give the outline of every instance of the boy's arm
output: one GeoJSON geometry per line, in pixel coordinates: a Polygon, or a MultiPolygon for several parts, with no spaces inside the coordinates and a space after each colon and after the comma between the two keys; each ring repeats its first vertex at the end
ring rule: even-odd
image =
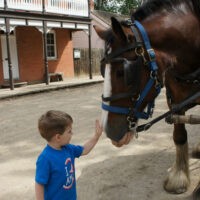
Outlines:
{"type": "Polygon", "coordinates": [[[36,182],[35,184],[35,188],[36,200],[44,200],[44,186],[36,182]]]}
{"type": "Polygon", "coordinates": [[[83,145],[84,147],[84,149],[82,155],[86,155],[91,151],[98,141],[100,137],[102,134],[102,127],[101,127],[99,122],[100,121],[96,120],[96,128],[95,135],[90,139],[83,145]]]}

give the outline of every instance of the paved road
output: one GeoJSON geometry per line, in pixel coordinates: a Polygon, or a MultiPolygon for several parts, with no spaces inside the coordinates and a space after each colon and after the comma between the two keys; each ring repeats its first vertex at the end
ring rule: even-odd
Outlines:
{"type": "MultiPolygon", "coordinates": [[[[102,84],[95,84],[95,85],[69,89],[60,90],[7,100],[0,101],[0,182],[0,200],[34,200],[34,182],[35,162],[38,155],[45,145],[45,141],[39,136],[37,129],[37,121],[40,115],[50,109],[57,109],[65,111],[71,114],[74,120],[74,134],[72,142],[76,144],[82,144],[94,133],[94,122],[96,118],[100,118],[101,111],[100,108],[102,84]]],[[[196,175],[200,174],[199,161],[192,159],[190,161],[190,167],[192,174],[192,184],[188,192],[182,195],[171,195],[166,193],[162,187],[162,183],[166,175],[166,171],[170,167],[174,160],[174,147],[172,139],[172,127],[162,122],[153,127],[146,133],[141,133],[138,140],[132,141],[130,145],[124,147],[119,149],[114,147],[104,135],[91,154],[76,161],[78,185],[78,192],[79,200],[140,200],[189,200],[191,191],[198,180],[196,175]]],[[[156,105],[155,116],[166,111],[166,107],[164,94],[161,94],[156,105]]],[[[187,126],[190,132],[189,136],[189,140],[192,145],[195,141],[195,134],[198,133],[198,126],[187,126]]],[[[199,112],[196,108],[193,112],[199,112]]]]}
{"type": "Polygon", "coordinates": [[[95,119],[100,117],[100,108],[101,84],[97,84],[92,86],[88,86],[71,89],[67,89],[27,96],[21,97],[14,99],[0,101],[0,165],[0,200],[17,200],[15,199],[23,200],[34,199],[33,191],[34,187],[34,180],[35,160],[45,144],[44,140],[39,135],[37,129],[37,121],[40,115],[51,109],[56,109],[65,111],[71,114],[74,120],[74,135],[73,142],[82,144],[93,132],[95,119]]]}

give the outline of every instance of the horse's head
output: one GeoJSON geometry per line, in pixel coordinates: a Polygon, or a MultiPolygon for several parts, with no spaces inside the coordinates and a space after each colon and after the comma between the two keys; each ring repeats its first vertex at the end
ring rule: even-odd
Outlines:
{"type": "Polygon", "coordinates": [[[128,143],[136,131],[139,118],[140,119],[146,119],[151,115],[154,104],[154,100],[158,93],[159,87],[158,89],[157,66],[151,66],[150,62],[155,62],[155,54],[153,49],[146,49],[144,42],[138,29],[132,22],[120,22],[114,18],[111,17],[112,25],[110,30],[102,30],[98,27],[94,27],[99,37],[105,41],[105,54],[101,64],[101,72],[104,79],[104,87],[102,99],[103,101],[102,106],[103,110],[102,121],[104,129],[107,135],[112,141],[114,145],[121,146],[128,143]]]}

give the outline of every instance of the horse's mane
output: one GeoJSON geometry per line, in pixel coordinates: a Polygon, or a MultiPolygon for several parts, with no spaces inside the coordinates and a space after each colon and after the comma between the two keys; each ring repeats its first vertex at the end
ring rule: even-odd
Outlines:
{"type": "Polygon", "coordinates": [[[132,14],[133,18],[137,20],[142,20],[151,15],[151,14],[155,14],[155,12],[158,12],[164,9],[169,12],[178,9],[178,5],[182,4],[180,3],[185,3],[188,7],[189,8],[200,18],[200,0],[149,0],[145,3],[135,11],[136,12],[132,14]]]}

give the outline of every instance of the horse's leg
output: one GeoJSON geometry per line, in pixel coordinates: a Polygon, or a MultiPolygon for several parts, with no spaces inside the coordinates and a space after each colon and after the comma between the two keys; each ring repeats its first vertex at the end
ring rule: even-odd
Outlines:
{"type": "Polygon", "coordinates": [[[200,198],[200,181],[193,192],[193,200],[199,200],[200,198]]]}
{"type": "MultiPolygon", "coordinates": [[[[196,187],[194,191],[193,192],[193,200],[199,200],[200,198],[200,180],[196,187]]],[[[200,159],[200,143],[198,143],[195,147],[192,152],[192,157],[200,159]]]]}
{"type": "Polygon", "coordinates": [[[174,165],[171,169],[169,173],[168,177],[164,183],[164,186],[165,190],[171,193],[175,193],[177,194],[182,193],[186,191],[188,187],[190,182],[189,178],[189,174],[188,155],[188,149],[187,132],[184,124],[175,124],[174,127],[173,137],[175,145],[176,145],[176,161],[174,165]]]}

